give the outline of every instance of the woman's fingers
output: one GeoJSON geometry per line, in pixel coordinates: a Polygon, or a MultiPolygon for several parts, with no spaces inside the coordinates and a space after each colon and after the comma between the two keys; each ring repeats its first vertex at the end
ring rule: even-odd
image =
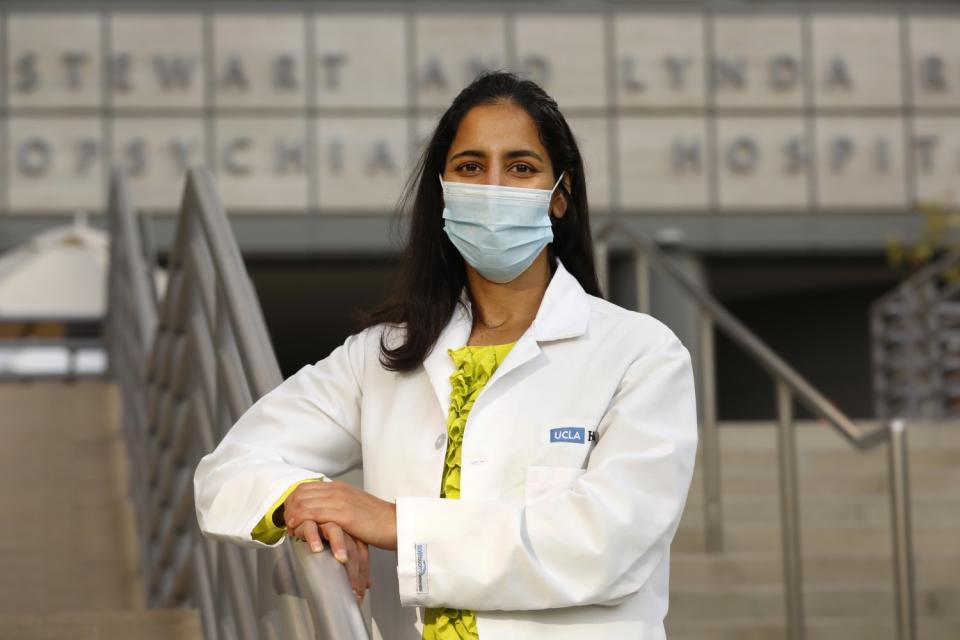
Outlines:
{"type": "Polygon", "coordinates": [[[369,554],[368,545],[364,542],[357,540],[358,555],[360,556],[360,583],[363,588],[363,592],[371,587],[372,583],[370,579],[369,564],[369,554]]]}
{"type": "Polygon", "coordinates": [[[338,525],[334,523],[326,523],[319,527],[327,539],[336,559],[343,563],[353,592],[359,605],[362,601],[366,588],[365,583],[361,583],[360,574],[360,567],[362,560],[362,556],[357,547],[357,542],[338,525]]]}
{"type": "Polygon", "coordinates": [[[335,523],[325,523],[318,526],[316,522],[307,519],[292,532],[288,529],[287,534],[307,541],[312,551],[319,552],[323,550],[323,537],[327,541],[335,558],[343,564],[358,604],[362,604],[366,592],[372,585],[370,578],[368,545],[362,541],[354,538],[335,523]]]}
{"type": "Polygon", "coordinates": [[[352,537],[347,534],[345,537],[345,545],[347,546],[349,554],[349,560],[345,566],[352,589],[359,605],[362,601],[366,585],[362,585],[360,579],[360,555],[357,550],[356,543],[352,537]]]}
{"type": "Polygon", "coordinates": [[[338,525],[334,523],[327,523],[320,526],[330,546],[335,558],[342,563],[347,563],[349,556],[344,541],[344,534],[342,528],[338,525]]]}
{"type": "Polygon", "coordinates": [[[313,552],[323,552],[324,546],[316,523],[308,520],[300,524],[295,531],[296,535],[305,540],[313,552]]]}

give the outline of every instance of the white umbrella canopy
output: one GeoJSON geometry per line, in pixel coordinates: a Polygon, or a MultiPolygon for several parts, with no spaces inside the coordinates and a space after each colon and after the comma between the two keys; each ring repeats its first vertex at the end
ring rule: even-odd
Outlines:
{"type": "Polygon", "coordinates": [[[106,307],[106,275],[109,262],[109,235],[105,232],[87,225],[85,216],[78,216],[74,224],[49,229],[32,238],[29,242],[0,256],[0,319],[52,318],[91,319],[103,317],[106,307]]]}
{"type": "MultiPolygon", "coordinates": [[[[109,234],[88,225],[85,214],[75,216],[74,224],[50,229],[39,234],[23,245],[0,256],[0,329],[44,321],[63,332],[72,322],[101,320],[105,316],[107,301],[107,277],[109,266],[109,234]]],[[[21,339],[0,339],[0,379],[40,376],[87,375],[101,375],[107,371],[107,360],[103,345],[68,338],[64,340],[38,334],[21,339]]],[[[166,285],[166,272],[155,268],[153,276],[160,297],[166,285]]]]}

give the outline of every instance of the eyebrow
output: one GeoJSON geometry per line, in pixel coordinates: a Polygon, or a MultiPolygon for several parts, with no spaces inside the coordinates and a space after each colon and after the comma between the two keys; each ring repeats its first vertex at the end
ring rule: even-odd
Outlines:
{"type": "MultiPolygon", "coordinates": [[[[543,158],[534,151],[526,149],[517,149],[506,152],[505,157],[508,159],[512,159],[520,157],[531,157],[535,158],[541,162],[543,162],[543,158]]],[[[466,156],[472,157],[485,158],[486,154],[482,150],[469,149],[460,152],[451,157],[448,162],[452,161],[459,157],[466,156]]]]}

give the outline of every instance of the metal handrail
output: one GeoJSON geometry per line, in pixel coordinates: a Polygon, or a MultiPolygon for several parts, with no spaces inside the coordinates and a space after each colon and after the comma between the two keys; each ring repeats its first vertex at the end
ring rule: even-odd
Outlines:
{"type": "Polygon", "coordinates": [[[703,467],[706,549],[712,552],[723,550],[719,447],[716,413],[715,357],[713,345],[713,332],[718,329],[766,371],[774,383],[777,412],[777,435],[787,636],[792,640],[805,638],[799,504],[793,403],[797,400],[815,416],[824,420],[859,451],[869,450],[883,441],[889,442],[888,465],[890,485],[897,637],[901,640],[914,640],[916,636],[916,610],[909,492],[906,430],[904,420],[891,420],[871,429],[865,429],[849,418],[706,291],[682,272],[654,243],[617,220],[612,220],[595,235],[597,260],[604,290],[609,291],[607,263],[610,240],[618,234],[625,238],[628,250],[632,250],[636,266],[638,302],[641,311],[649,311],[650,289],[650,264],[654,266],[696,304],[700,314],[700,347],[697,351],[699,360],[701,417],[701,463],[703,467]]]}
{"type": "Polygon", "coordinates": [[[189,170],[178,216],[175,241],[168,262],[168,283],[158,305],[125,176],[116,170],[112,174],[109,212],[112,238],[107,329],[112,373],[121,388],[123,421],[131,462],[131,485],[139,527],[140,550],[149,607],[189,605],[199,608],[206,638],[367,638],[368,631],[342,567],[325,554],[302,553],[304,543],[292,540],[272,549],[253,550],[204,538],[195,523],[191,477],[198,461],[254,402],[283,381],[260,308],[210,174],[202,168],[189,170]],[[324,584],[322,593],[313,586],[324,584]]]}

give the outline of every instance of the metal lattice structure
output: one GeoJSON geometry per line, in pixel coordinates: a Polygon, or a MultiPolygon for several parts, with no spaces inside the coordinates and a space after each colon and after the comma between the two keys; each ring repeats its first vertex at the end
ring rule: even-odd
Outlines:
{"type": "Polygon", "coordinates": [[[111,228],[110,300],[107,327],[112,375],[120,387],[123,404],[123,428],[127,440],[147,603],[151,607],[193,606],[200,610],[205,636],[209,640],[271,638],[367,638],[369,634],[342,567],[328,554],[311,554],[302,542],[290,541],[273,549],[253,550],[204,538],[197,526],[193,501],[193,472],[200,457],[211,450],[247,407],[283,381],[257,299],[209,172],[195,167],[189,172],[178,217],[176,238],[168,263],[168,283],[161,299],[155,293],[126,179],[119,171],[112,174],[109,212],[111,228]]]}
{"type": "Polygon", "coordinates": [[[871,329],[875,412],[880,417],[939,419],[952,418],[960,415],[960,251],[951,251],[922,269],[871,305],[871,329]]]}

